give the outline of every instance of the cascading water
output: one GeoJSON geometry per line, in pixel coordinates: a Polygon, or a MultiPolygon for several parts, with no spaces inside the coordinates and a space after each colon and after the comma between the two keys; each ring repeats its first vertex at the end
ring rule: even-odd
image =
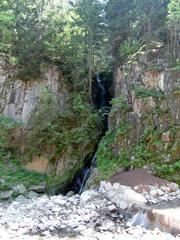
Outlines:
{"type": "MultiPolygon", "coordinates": [[[[96,74],[94,78],[96,91],[96,98],[94,102],[95,102],[96,107],[102,111],[103,113],[103,120],[104,128],[103,135],[108,128],[108,125],[106,109],[108,104],[107,92],[104,79],[99,75],[101,74],[96,74]]],[[[74,192],[77,193],[81,194],[82,193],[88,179],[93,169],[96,165],[96,151],[92,156],[85,160],[85,165],[80,174],[79,174],[75,177],[73,189],[74,192]]]]}
{"type": "Polygon", "coordinates": [[[90,167],[86,167],[84,170],[84,172],[82,182],[80,187],[79,194],[81,194],[82,193],[85,186],[86,182],[90,175],[92,170],[95,166],[96,162],[96,155],[95,153],[91,161],[91,166],[90,167]]]}
{"type": "Polygon", "coordinates": [[[106,94],[107,90],[106,92],[105,83],[104,85],[103,79],[101,79],[99,74],[96,75],[96,80],[98,84],[99,92],[98,90],[99,94],[99,102],[98,100],[99,104],[99,108],[102,109],[102,112],[106,106],[106,94]]]}

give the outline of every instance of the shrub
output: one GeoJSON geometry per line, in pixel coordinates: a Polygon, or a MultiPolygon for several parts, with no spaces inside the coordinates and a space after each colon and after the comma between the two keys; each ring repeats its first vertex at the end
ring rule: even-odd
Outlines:
{"type": "Polygon", "coordinates": [[[164,93],[161,91],[154,88],[146,88],[143,86],[139,86],[141,87],[136,87],[135,90],[135,96],[138,98],[144,98],[151,97],[162,98],[164,97],[164,93]]]}
{"type": "Polygon", "coordinates": [[[10,134],[12,130],[13,129],[15,128],[17,124],[14,122],[9,118],[3,115],[0,115],[0,149],[4,148],[8,142],[8,139],[10,134]]]}
{"type": "MultiPolygon", "coordinates": [[[[77,146],[77,144],[82,144],[84,145],[97,142],[101,132],[102,127],[101,120],[101,115],[96,111],[87,103],[83,101],[82,97],[78,95],[72,99],[72,103],[70,107],[62,112],[59,111],[56,103],[51,93],[46,90],[43,91],[37,107],[33,112],[30,121],[31,128],[26,135],[26,139],[30,156],[35,155],[44,151],[47,147],[52,145],[56,147],[56,152],[58,155],[70,148],[77,146]],[[98,126],[99,131],[96,130],[98,126]]],[[[75,151],[78,153],[78,150],[75,151]]]]}
{"type": "Polygon", "coordinates": [[[123,60],[125,60],[130,56],[137,52],[139,50],[140,46],[140,42],[136,40],[127,40],[125,41],[120,45],[119,50],[119,54],[123,60]]]}

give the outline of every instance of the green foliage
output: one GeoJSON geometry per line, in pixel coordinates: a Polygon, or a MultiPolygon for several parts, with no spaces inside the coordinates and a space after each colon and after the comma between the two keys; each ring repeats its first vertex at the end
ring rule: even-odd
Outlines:
{"type": "Polygon", "coordinates": [[[175,70],[176,71],[180,70],[180,60],[178,59],[176,59],[176,60],[172,66],[171,65],[171,70],[175,70]]]}
{"type": "Polygon", "coordinates": [[[39,174],[32,172],[26,171],[26,170],[22,168],[22,164],[20,160],[17,160],[15,156],[6,149],[12,132],[19,124],[18,124],[14,122],[9,118],[2,115],[0,115],[0,176],[5,182],[1,184],[0,185],[0,191],[7,190],[8,190],[13,186],[17,184],[22,183],[26,186],[29,187],[29,186],[34,184],[38,184],[40,181],[45,180],[45,177],[39,174]]]}
{"type": "Polygon", "coordinates": [[[85,49],[84,49],[86,54],[85,58],[88,68],[87,70],[91,79],[93,71],[97,71],[97,69],[102,69],[104,64],[106,67],[106,57],[104,62],[104,57],[106,52],[105,45],[106,36],[105,29],[106,29],[105,25],[104,14],[103,3],[97,0],[78,0],[75,5],[75,11],[79,17],[79,19],[75,22],[83,31],[85,38],[86,44],[85,49]]]}
{"type": "Polygon", "coordinates": [[[133,156],[133,160],[131,162],[131,166],[133,166],[135,168],[140,168],[147,164],[148,164],[154,161],[157,162],[161,159],[158,158],[160,157],[157,152],[156,146],[160,144],[160,146],[159,146],[160,148],[162,143],[161,138],[161,132],[151,127],[146,127],[144,131],[139,140],[138,144],[132,147],[131,152],[131,156],[133,156]]]}
{"type": "Polygon", "coordinates": [[[10,135],[12,130],[18,125],[9,118],[2,115],[0,115],[0,147],[1,149],[5,147],[8,142],[9,135],[10,135]]]}
{"type": "Polygon", "coordinates": [[[117,98],[113,98],[111,102],[112,108],[110,114],[111,115],[112,115],[120,111],[123,112],[127,112],[131,110],[130,106],[127,102],[124,97],[121,96],[117,98]]]}
{"type": "Polygon", "coordinates": [[[77,84],[86,85],[86,80],[82,84],[82,79],[86,78],[89,71],[95,71],[95,64],[97,69],[103,69],[107,62],[104,45],[105,43],[105,38],[103,21],[103,4],[96,0],[87,1],[85,0],[80,0],[73,4],[67,3],[67,1],[60,1],[34,0],[30,1],[26,0],[3,0],[0,4],[0,50],[8,54],[13,62],[14,63],[18,64],[19,74],[22,79],[27,80],[39,77],[41,73],[41,62],[46,61],[57,64],[66,77],[77,84]]]}
{"type": "Polygon", "coordinates": [[[0,156],[0,175],[3,180],[5,180],[5,182],[0,184],[0,191],[9,190],[11,189],[11,187],[21,183],[25,185],[27,188],[31,186],[32,185],[36,185],[40,183],[41,182],[46,180],[46,177],[43,175],[30,171],[23,169],[21,164],[20,161],[17,160],[11,157],[9,161],[6,160],[5,162],[0,156]]]}
{"type": "Polygon", "coordinates": [[[118,128],[116,130],[116,135],[114,136],[118,137],[120,134],[121,136],[124,135],[128,134],[128,133],[131,128],[131,125],[126,122],[124,123],[123,121],[118,128]]]}
{"type": "Polygon", "coordinates": [[[108,131],[101,141],[98,147],[97,156],[97,166],[100,174],[100,178],[103,179],[107,179],[117,170],[119,166],[118,167],[117,159],[113,155],[112,151],[112,147],[111,147],[114,141],[115,135],[115,133],[110,131],[108,131]]]}
{"type": "Polygon", "coordinates": [[[119,170],[119,168],[125,168],[129,166],[130,166],[130,162],[129,153],[126,147],[125,146],[121,149],[120,154],[117,155],[113,153],[114,144],[119,141],[119,137],[123,139],[125,139],[128,135],[131,129],[131,127],[128,123],[124,122],[121,122],[117,128],[113,131],[108,131],[103,138],[100,143],[98,147],[97,154],[97,165],[100,175],[101,179],[107,179],[112,176],[115,172],[119,170]]]}
{"type": "Polygon", "coordinates": [[[150,88],[146,88],[142,86],[138,87],[136,87],[135,90],[135,96],[138,98],[144,98],[151,97],[162,98],[164,97],[164,93],[161,91],[156,89],[150,88]]]}
{"type": "Polygon", "coordinates": [[[105,10],[109,33],[109,38],[112,49],[112,53],[116,58],[116,60],[121,61],[130,54],[137,50],[138,50],[138,42],[146,41],[148,43],[152,38],[157,39],[161,39],[167,41],[166,31],[165,28],[167,13],[167,5],[169,2],[169,0],[146,0],[148,1],[140,0],[128,0],[126,1],[122,0],[116,1],[112,0],[108,0],[106,6],[105,10]],[[122,52],[119,50],[119,46],[122,46],[123,59],[119,52],[122,52]],[[134,44],[129,43],[132,41],[134,44]],[[133,39],[130,42],[129,39],[133,39]]]}
{"type": "Polygon", "coordinates": [[[48,178],[48,183],[49,189],[55,193],[57,189],[62,191],[66,184],[70,183],[77,172],[82,168],[84,159],[89,153],[93,152],[102,132],[102,114],[94,110],[92,106],[85,101],[82,95],[75,94],[76,96],[71,99],[67,108],[62,112],[58,111],[57,105],[51,93],[47,89],[43,89],[38,106],[32,113],[29,126],[29,130],[25,137],[25,146],[26,144],[25,155],[27,160],[31,160],[33,156],[36,156],[42,154],[48,154],[50,164],[54,166],[57,161],[61,161],[64,166],[63,173],[59,174],[58,176],[52,171],[48,178]],[[63,163],[65,157],[66,163],[63,163]]]}
{"type": "Polygon", "coordinates": [[[49,134],[51,135],[50,131],[52,131],[52,128],[51,123],[57,118],[58,110],[57,104],[53,95],[49,91],[47,88],[42,86],[41,93],[41,95],[35,109],[34,110],[31,114],[28,125],[29,125],[29,130],[26,139],[27,146],[31,147],[30,148],[30,152],[35,154],[36,153],[37,154],[41,152],[45,144],[48,141],[49,137],[48,133],[49,134]]]}
{"type": "MultiPolygon", "coordinates": [[[[142,0],[121,0],[117,1],[111,0],[107,1],[91,0],[79,0],[69,3],[65,1],[60,1],[34,0],[30,1],[26,0],[3,0],[0,4],[0,50],[7,53],[16,60],[14,63],[18,64],[21,71],[21,76],[25,79],[35,78],[40,72],[40,65],[42,61],[49,61],[58,64],[61,70],[68,79],[75,82],[75,85],[84,85],[88,82],[82,80],[89,76],[90,83],[93,72],[104,70],[112,60],[107,53],[108,46],[112,46],[112,52],[119,60],[119,51],[121,60],[125,60],[130,55],[137,51],[141,41],[150,39],[154,33],[156,36],[158,31],[162,32],[165,27],[165,22],[167,14],[167,8],[168,0],[150,0],[146,1],[142,0]]],[[[179,12],[178,7],[178,0],[172,0],[169,6],[169,19],[173,19],[173,21],[177,21],[179,12]]]]}
{"type": "Polygon", "coordinates": [[[176,24],[180,23],[180,4],[179,0],[171,0],[169,4],[168,5],[168,20],[170,24],[176,24]]]}
{"type": "Polygon", "coordinates": [[[134,39],[131,41],[127,40],[123,42],[120,46],[119,51],[119,53],[122,59],[126,60],[128,57],[134,54],[138,51],[140,47],[140,43],[136,40],[134,39]]]}
{"type": "MultiPolygon", "coordinates": [[[[126,128],[125,124],[126,114],[131,111],[131,107],[127,102],[127,100],[123,97],[121,96],[117,98],[113,98],[111,102],[111,110],[109,114],[109,118],[111,119],[111,122],[114,122],[114,127],[116,126],[116,122],[113,121],[117,118],[119,118],[119,114],[121,113],[121,119],[123,123],[122,122],[121,128],[126,128]]],[[[120,132],[120,127],[119,130],[120,132]]]]}
{"type": "Polygon", "coordinates": [[[10,52],[11,48],[11,44],[12,32],[10,28],[12,25],[14,18],[14,16],[10,10],[8,2],[8,1],[4,1],[6,0],[0,2],[0,37],[0,52],[4,52],[6,53],[10,52]]]}
{"type": "Polygon", "coordinates": [[[97,142],[101,132],[102,127],[101,122],[101,115],[97,112],[88,104],[84,101],[80,95],[76,96],[72,101],[72,106],[68,109],[62,112],[58,112],[57,107],[52,95],[46,90],[42,95],[39,106],[34,111],[30,120],[30,125],[33,128],[27,133],[26,139],[28,147],[28,151],[30,155],[39,153],[45,150],[46,147],[56,145],[56,154],[58,155],[65,151],[69,148],[73,148],[77,150],[76,155],[81,154],[80,149],[75,147],[79,144],[84,145],[88,145],[97,142]],[[97,127],[99,127],[99,131],[97,131],[97,127]]]}
{"type": "Polygon", "coordinates": [[[178,0],[170,0],[169,4],[168,5],[168,11],[167,22],[169,30],[171,50],[172,50],[172,55],[175,61],[177,59],[178,55],[176,51],[176,46],[180,45],[179,44],[179,40],[180,34],[179,30],[180,30],[179,26],[180,22],[180,4],[178,0]]]}
{"type": "MultiPolygon", "coordinates": [[[[180,183],[179,172],[180,174],[179,152],[176,155],[177,160],[166,162],[164,160],[165,156],[166,156],[172,151],[173,147],[171,142],[168,144],[162,141],[162,137],[163,129],[157,129],[154,127],[148,126],[144,131],[139,139],[137,143],[131,143],[130,147],[127,144],[128,138],[131,138],[131,129],[127,123],[123,125],[121,122],[120,126],[113,131],[108,131],[104,137],[101,141],[97,153],[97,164],[101,179],[107,179],[113,175],[121,169],[132,168],[141,168],[145,165],[149,166],[156,175],[178,183],[180,183]]],[[[177,131],[174,125],[169,125],[169,131],[176,135],[177,131]]],[[[179,151],[179,148],[178,149],[175,151],[179,151]]]]}
{"type": "Polygon", "coordinates": [[[156,175],[164,178],[170,181],[177,182],[179,185],[180,183],[180,179],[179,175],[180,171],[180,161],[177,161],[173,163],[151,163],[151,168],[155,171],[156,175]]]}

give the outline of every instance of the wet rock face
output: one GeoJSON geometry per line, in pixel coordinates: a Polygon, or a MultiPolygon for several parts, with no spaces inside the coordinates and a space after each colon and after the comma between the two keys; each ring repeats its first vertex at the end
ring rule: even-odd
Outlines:
{"type": "Polygon", "coordinates": [[[15,78],[13,70],[11,66],[7,66],[7,64],[3,58],[0,62],[0,96],[1,94],[0,103],[0,113],[2,113],[16,121],[27,122],[30,116],[31,112],[35,107],[38,100],[42,93],[42,89],[45,87],[52,93],[56,100],[60,109],[63,110],[66,104],[67,98],[69,94],[66,86],[62,82],[60,74],[56,68],[57,67],[43,66],[42,69],[42,74],[41,79],[36,80],[24,81],[15,78]]]}

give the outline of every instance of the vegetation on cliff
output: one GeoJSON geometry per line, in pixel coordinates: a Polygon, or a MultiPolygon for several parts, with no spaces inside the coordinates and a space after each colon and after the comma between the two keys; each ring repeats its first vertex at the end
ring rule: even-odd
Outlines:
{"type": "MultiPolygon", "coordinates": [[[[41,77],[41,69],[43,62],[57,66],[70,93],[65,109],[60,109],[52,93],[48,90],[44,89],[36,107],[32,112],[27,126],[19,126],[22,131],[21,140],[17,144],[23,157],[28,161],[35,157],[45,154],[50,164],[51,175],[48,180],[50,187],[58,184],[59,188],[72,181],[74,176],[81,167],[86,156],[93,152],[99,141],[102,133],[102,111],[99,111],[92,106],[92,81],[98,72],[109,72],[113,69],[116,76],[117,68],[121,68],[121,77],[118,83],[115,76],[114,85],[116,98],[112,100],[112,109],[109,115],[109,128],[99,145],[97,153],[97,163],[101,178],[107,178],[114,174],[120,168],[124,170],[148,165],[157,174],[172,180],[179,181],[176,177],[180,172],[179,161],[180,156],[178,134],[179,112],[175,112],[179,103],[179,78],[180,56],[178,48],[180,41],[180,5],[179,0],[115,0],[75,0],[70,2],[63,0],[31,0],[2,0],[0,4],[0,51],[7,63],[14,66],[16,75],[11,81],[16,81],[17,77],[23,80],[32,81],[41,77]],[[168,54],[162,56],[161,51],[168,54]],[[115,88],[121,88],[118,93],[115,88]],[[164,78],[166,83],[162,82],[164,78]]],[[[8,154],[6,150],[11,139],[11,134],[17,125],[3,116],[0,119],[0,151],[2,162],[8,154]]],[[[7,178],[12,172],[7,170],[7,178]]]]}

